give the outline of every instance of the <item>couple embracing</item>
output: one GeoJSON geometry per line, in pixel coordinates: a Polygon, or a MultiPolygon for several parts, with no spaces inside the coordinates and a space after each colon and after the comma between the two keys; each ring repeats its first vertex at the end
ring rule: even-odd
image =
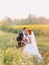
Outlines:
{"type": "Polygon", "coordinates": [[[27,29],[25,26],[20,34],[19,32],[19,36],[17,38],[18,44],[18,48],[19,48],[23,45],[24,45],[23,49],[23,53],[29,54],[34,56],[34,55],[38,57],[38,59],[43,59],[41,54],[39,52],[36,42],[35,37],[33,31],[28,29],[27,29]]]}

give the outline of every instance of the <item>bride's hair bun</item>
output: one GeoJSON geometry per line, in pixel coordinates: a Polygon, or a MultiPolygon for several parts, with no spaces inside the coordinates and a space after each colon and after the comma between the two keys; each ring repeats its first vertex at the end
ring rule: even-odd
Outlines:
{"type": "Polygon", "coordinates": [[[31,34],[32,32],[32,30],[28,30],[28,33],[31,34]]]}

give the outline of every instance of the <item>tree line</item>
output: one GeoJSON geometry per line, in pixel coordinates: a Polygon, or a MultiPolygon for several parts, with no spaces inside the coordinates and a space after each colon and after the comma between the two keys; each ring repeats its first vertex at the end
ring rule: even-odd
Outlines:
{"type": "Polygon", "coordinates": [[[37,24],[49,24],[49,19],[48,19],[45,17],[37,17],[33,15],[30,14],[26,19],[12,19],[8,17],[7,17],[1,21],[0,22],[1,23],[5,24],[9,26],[10,24],[10,26],[19,25],[28,25],[32,24],[30,25],[37,24]]]}

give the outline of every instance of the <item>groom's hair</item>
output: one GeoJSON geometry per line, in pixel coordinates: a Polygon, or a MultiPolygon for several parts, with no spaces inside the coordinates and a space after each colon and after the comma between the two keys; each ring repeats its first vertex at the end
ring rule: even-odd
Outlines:
{"type": "Polygon", "coordinates": [[[28,28],[24,27],[23,30],[27,29],[28,28]]]}

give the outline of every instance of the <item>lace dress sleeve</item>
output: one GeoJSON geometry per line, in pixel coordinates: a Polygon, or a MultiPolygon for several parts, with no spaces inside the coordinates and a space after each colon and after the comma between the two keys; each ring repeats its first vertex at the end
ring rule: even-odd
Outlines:
{"type": "Polygon", "coordinates": [[[28,38],[28,43],[31,44],[32,43],[31,39],[31,35],[29,35],[28,38]]]}

